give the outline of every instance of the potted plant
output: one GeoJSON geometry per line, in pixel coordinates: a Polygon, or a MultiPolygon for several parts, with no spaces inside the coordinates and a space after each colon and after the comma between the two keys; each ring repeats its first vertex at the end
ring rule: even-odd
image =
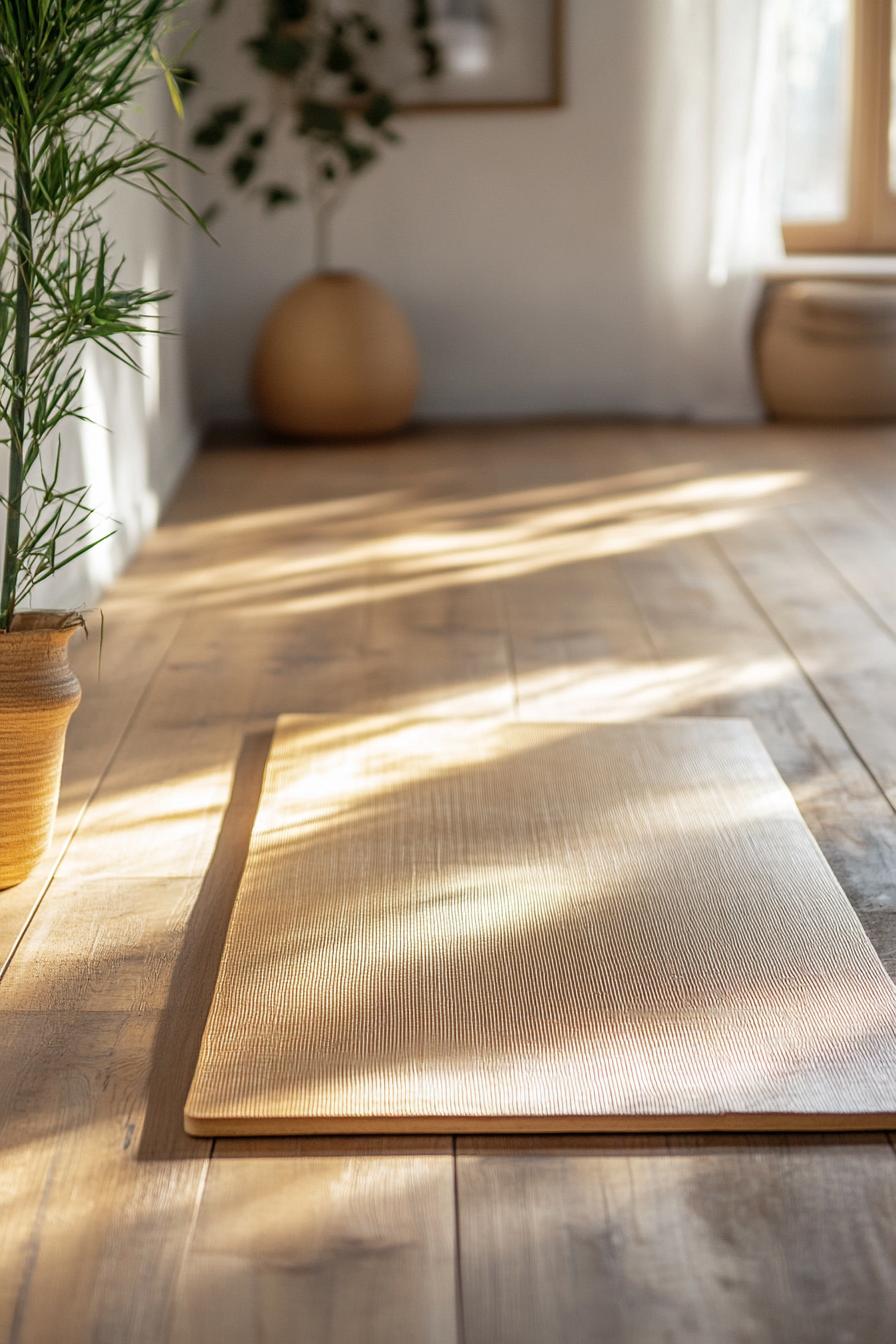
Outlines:
{"type": "MultiPolygon", "coordinates": [[[[370,278],[331,268],[332,219],[352,182],[380,158],[383,149],[400,141],[394,125],[398,108],[396,79],[382,53],[401,45],[415,55],[416,74],[431,79],[440,71],[440,55],[429,0],[409,0],[405,22],[388,32],[368,6],[349,7],[334,0],[263,0],[263,25],[244,42],[255,65],[273,81],[270,108],[256,116],[246,99],[212,106],[193,137],[201,149],[228,148],[225,170],[233,187],[253,193],[267,209],[276,210],[300,200],[309,203],[314,215],[315,273],[282,296],[264,326],[255,351],[252,374],[253,400],[262,422],[281,433],[328,437],[377,434],[399,428],[411,414],[419,383],[419,366],[411,333],[398,307],[370,278]],[[284,130],[299,141],[297,180],[287,182],[265,175],[268,151],[284,130]]],[[[222,10],[225,0],[213,0],[213,13],[222,10]]]]}
{"type": "Polygon", "coordinates": [[[55,815],[66,727],[81,692],[67,661],[67,642],[83,621],[79,613],[24,609],[35,588],[99,542],[86,485],[66,489],[60,483],[61,425],[81,415],[79,351],[90,340],[136,368],[126,338],[152,330],[146,306],[168,296],[125,287],[120,280],[121,264],[99,218],[104,192],[115,181],[133,184],[175,209],[180,201],[163,177],[168,151],[128,129],[123,113],[154,67],[161,67],[177,102],[175,79],[159,54],[159,41],[179,0],[0,0],[0,142],[5,162],[0,188],[0,441],[8,452],[8,482],[0,497],[3,539],[0,560],[0,889],[22,881],[48,847],[55,815]]]}

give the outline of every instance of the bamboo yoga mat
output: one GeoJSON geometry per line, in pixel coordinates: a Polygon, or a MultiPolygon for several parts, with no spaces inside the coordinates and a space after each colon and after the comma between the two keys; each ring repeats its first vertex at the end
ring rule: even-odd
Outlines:
{"type": "Polygon", "coordinates": [[[665,720],[618,726],[375,721],[282,717],[274,739],[253,834],[185,1116],[186,1130],[199,1136],[374,1132],[862,1129],[896,1127],[896,991],[752,727],[745,721],[665,720]]]}

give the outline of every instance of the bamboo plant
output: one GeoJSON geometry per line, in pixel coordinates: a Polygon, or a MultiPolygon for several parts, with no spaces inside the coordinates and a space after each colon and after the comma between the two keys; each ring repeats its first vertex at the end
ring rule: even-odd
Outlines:
{"type": "Polygon", "coordinates": [[[161,72],[179,109],[177,83],[159,48],[181,0],[0,0],[0,442],[8,449],[8,483],[0,498],[3,533],[0,632],[9,630],[14,613],[35,587],[110,535],[98,535],[87,485],[62,488],[60,428],[69,417],[83,417],[79,353],[90,341],[136,369],[128,339],[155,329],[148,306],[169,296],[123,285],[123,260],[102,226],[101,207],[114,182],[130,183],[177,212],[186,207],[164,176],[174,154],[152,138],[140,137],[127,122],[127,112],[145,81],[161,72]]]}

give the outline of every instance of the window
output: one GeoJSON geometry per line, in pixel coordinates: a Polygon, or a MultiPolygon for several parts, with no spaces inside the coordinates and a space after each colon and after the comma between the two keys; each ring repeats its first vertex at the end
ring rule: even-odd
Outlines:
{"type": "Polygon", "coordinates": [[[784,205],[784,239],[788,252],[896,252],[896,62],[891,53],[896,45],[895,0],[792,0],[792,28],[788,60],[787,136],[784,205]]]}

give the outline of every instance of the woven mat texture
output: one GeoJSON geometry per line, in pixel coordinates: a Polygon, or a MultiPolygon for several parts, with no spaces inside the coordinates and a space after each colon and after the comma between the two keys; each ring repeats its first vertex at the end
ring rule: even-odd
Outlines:
{"type": "Polygon", "coordinates": [[[475,720],[414,723],[287,716],[280,719],[185,1118],[190,1133],[229,1135],[347,1132],[874,1128],[896,1124],[896,991],[750,723],[731,720],[663,720],[633,725],[499,724],[475,720]]]}

